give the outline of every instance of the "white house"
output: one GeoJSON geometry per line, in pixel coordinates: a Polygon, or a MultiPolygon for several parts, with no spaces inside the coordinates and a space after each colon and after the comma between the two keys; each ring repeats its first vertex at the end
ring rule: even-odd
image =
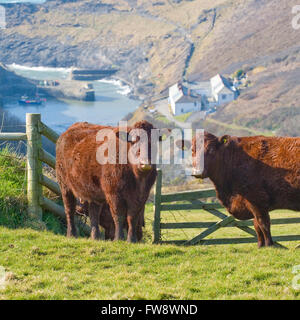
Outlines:
{"type": "Polygon", "coordinates": [[[169,102],[171,106],[172,112],[175,116],[186,113],[191,112],[200,111],[202,107],[202,99],[201,95],[195,95],[191,93],[191,91],[180,84],[177,83],[169,88],[169,102]]]}
{"type": "Polygon", "coordinates": [[[222,76],[218,73],[217,75],[211,78],[210,81],[211,85],[212,95],[217,104],[218,105],[222,105],[230,102],[234,100],[236,100],[235,99],[237,95],[237,91],[235,87],[230,85],[230,84],[227,79],[222,76]]]}
{"type": "Polygon", "coordinates": [[[230,102],[236,99],[238,94],[237,90],[226,78],[219,74],[217,74],[208,81],[196,82],[185,82],[182,84],[175,84],[169,88],[169,101],[174,115],[178,115],[184,113],[205,110],[210,111],[214,108],[230,102]]]}

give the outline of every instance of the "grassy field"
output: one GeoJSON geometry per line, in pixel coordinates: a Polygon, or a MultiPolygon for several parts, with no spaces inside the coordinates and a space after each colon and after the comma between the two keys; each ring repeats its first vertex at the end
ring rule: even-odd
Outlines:
{"type": "Polygon", "coordinates": [[[229,129],[231,130],[244,132],[248,135],[260,135],[271,136],[275,134],[270,131],[260,131],[246,127],[238,125],[233,123],[229,124],[225,122],[220,121],[212,118],[208,118],[205,120],[209,125],[209,123],[217,125],[225,129],[223,130],[229,129]]]}
{"type": "Polygon", "coordinates": [[[189,113],[186,113],[182,115],[175,116],[175,119],[178,121],[182,122],[186,122],[186,121],[192,114],[192,112],[187,112],[189,113]]]}
{"type": "MultiPolygon", "coordinates": [[[[258,250],[255,244],[183,247],[172,245],[151,245],[152,232],[153,207],[150,202],[146,208],[146,226],[143,243],[133,244],[118,242],[92,241],[86,238],[70,239],[65,237],[65,226],[49,214],[45,214],[43,224],[36,224],[28,221],[25,209],[24,178],[24,163],[22,159],[17,159],[7,151],[1,151],[0,156],[0,266],[4,267],[6,272],[5,288],[0,291],[0,299],[300,299],[300,290],[293,289],[292,281],[295,276],[292,271],[294,266],[300,265],[300,250],[295,250],[296,243],[285,243],[290,250],[271,248],[258,250]]],[[[186,212],[167,212],[162,215],[162,221],[214,221],[211,217],[203,212],[190,211],[186,212]]],[[[180,239],[189,239],[201,230],[174,230],[162,233],[163,240],[180,239]]],[[[274,235],[285,234],[299,234],[300,228],[294,224],[289,226],[277,226],[272,229],[274,235]]],[[[235,228],[225,228],[218,231],[214,236],[220,237],[245,236],[235,228]]],[[[297,216],[297,213],[276,212],[271,217],[297,216]]]]}

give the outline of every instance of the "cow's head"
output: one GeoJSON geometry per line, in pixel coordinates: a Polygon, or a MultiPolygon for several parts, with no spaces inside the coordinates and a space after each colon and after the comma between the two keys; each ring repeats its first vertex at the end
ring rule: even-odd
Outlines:
{"type": "Polygon", "coordinates": [[[189,141],[178,141],[177,145],[183,148],[188,148],[192,147],[192,153],[193,165],[192,176],[203,179],[210,177],[216,167],[217,162],[219,158],[219,154],[222,150],[224,148],[228,146],[231,140],[231,137],[227,135],[221,137],[217,137],[205,131],[204,134],[200,133],[196,134],[192,141],[192,146],[189,141]]]}
{"type": "Polygon", "coordinates": [[[151,163],[151,130],[154,129],[153,125],[147,121],[143,120],[138,122],[132,127],[128,127],[125,131],[121,130],[116,133],[118,138],[123,142],[127,143],[127,162],[133,166],[135,170],[141,173],[145,173],[151,171],[154,167],[151,163]]]}
{"type": "Polygon", "coordinates": [[[116,129],[117,130],[116,134],[121,143],[127,143],[128,158],[127,159],[129,164],[133,165],[134,170],[140,173],[146,173],[150,171],[155,168],[155,161],[157,154],[158,150],[158,146],[157,142],[163,140],[163,137],[168,137],[171,133],[171,129],[155,129],[152,124],[145,120],[137,122],[133,127],[129,127],[120,130],[116,129]]]}
{"type": "Polygon", "coordinates": [[[133,139],[134,143],[140,143],[138,148],[136,149],[137,151],[135,155],[139,158],[139,160],[137,164],[137,169],[142,172],[147,172],[153,169],[154,167],[152,163],[151,165],[151,132],[154,128],[152,124],[145,120],[137,122],[133,127],[133,129],[130,133],[130,135],[133,139]]]}

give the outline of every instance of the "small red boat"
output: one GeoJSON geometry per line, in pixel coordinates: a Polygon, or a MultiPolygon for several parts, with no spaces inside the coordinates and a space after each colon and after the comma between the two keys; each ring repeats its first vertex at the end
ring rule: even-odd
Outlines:
{"type": "Polygon", "coordinates": [[[19,104],[24,105],[41,105],[44,101],[45,103],[46,99],[42,99],[39,97],[38,96],[34,98],[30,98],[27,96],[22,96],[20,100],[19,99],[19,104]]]}

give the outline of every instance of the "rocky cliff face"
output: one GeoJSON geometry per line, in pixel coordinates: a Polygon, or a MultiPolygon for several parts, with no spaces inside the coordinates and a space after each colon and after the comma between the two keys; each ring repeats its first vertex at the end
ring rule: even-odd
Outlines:
{"type": "MultiPolygon", "coordinates": [[[[53,0],[41,5],[23,4],[15,4],[7,5],[7,29],[0,32],[0,45],[3,49],[0,53],[0,60],[8,64],[13,63],[59,67],[66,67],[73,66],[87,68],[96,68],[116,66],[120,69],[118,76],[133,85],[137,95],[144,97],[161,92],[171,84],[181,79],[186,72],[194,45],[190,29],[195,29],[201,24],[204,28],[197,34],[205,34],[211,29],[215,15],[215,11],[211,9],[211,4],[205,2],[175,1],[114,1],[110,0],[100,1],[90,0],[80,1],[58,1],[53,0]],[[192,16],[192,24],[188,19],[192,16]]],[[[218,0],[216,4],[227,2],[218,0]]]]}
{"type": "MultiPolygon", "coordinates": [[[[300,31],[292,28],[292,8],[296,3],[292,0],[213,0],[72,0],[50,0],[41,5],[15,4],[7,5],[7,29],[0,31],[0,62],[61,67],[73,66],[87,68],[117,67],[120,71],[117,76],[131,84],[136,89],[134,93],[142,98],[148,98],[165,91],[170,85],[183,78],[192,79],[206,79],[218,72],[230,74],[240,68],[247,70],[251,78],[251,84],[238,101],[221,110],[217,116],[219,120],[240,125],[261,126],[255,118],[274,116],[278,108],[298,107],[298,83],[295,79],[300,78],[300,31]],[[257,73],[257,69],[265,71],[257,73]]],[[[271,130],[280,124],[276,123],[271,130]]]]}
{"type": "MultiPolygon", "coordinates": [[[[15,95],[19,96],[25,94],[30,94],[35,93],[36,88],[35,84],[24,78],[15,74],[16,73],[9,71],[1,62],[0,65],[0,99],[1,101],[1,95],[2,97],[7,96],[15,96],[15,95]]],[[[0,101],[0,106],[1,106],[1,102],[0,101]]]]}

